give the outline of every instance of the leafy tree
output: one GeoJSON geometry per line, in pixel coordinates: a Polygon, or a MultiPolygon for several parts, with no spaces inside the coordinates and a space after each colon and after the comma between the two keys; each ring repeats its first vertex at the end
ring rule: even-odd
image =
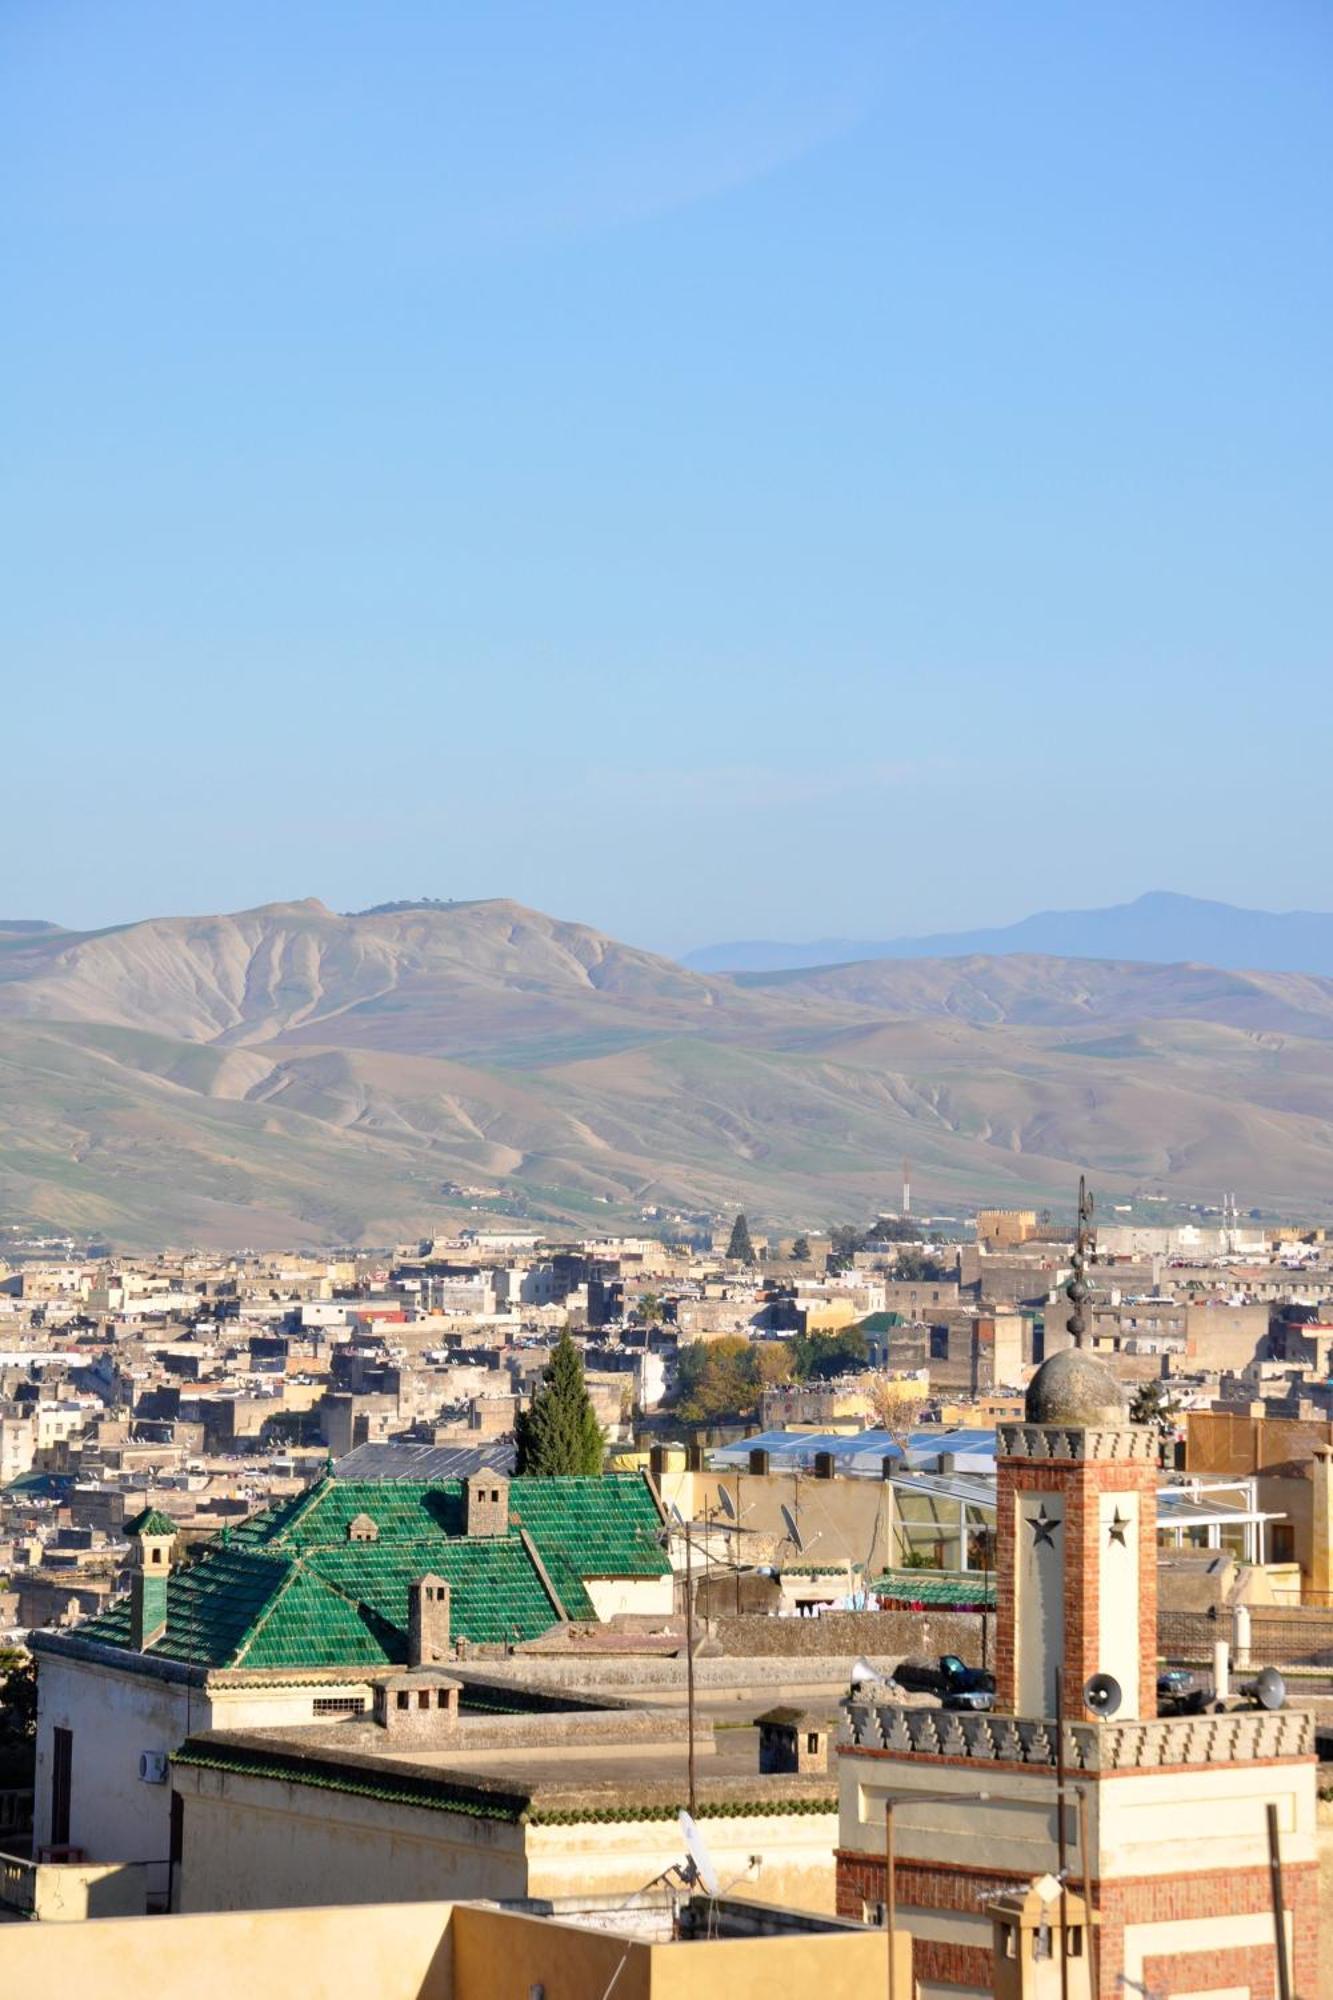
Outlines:
{"type": "Polygon", "coordinates": [[[850,1268],[857,1253],[867,1248],[870,1240],[865,1231],[849,1224],[838,1224],[829,1229],[830,1251],[827,1263],[827,1269],[830,1276],[839,1275],[850,1268]]]}
{"type": "Polygon", "coordinates": [[[743,1212],[737,1214],[732,1228],[727,1251],[728,1259],[739,1262],[747,1266],[753,1266],[756,1260],[746,1217],[743,1212]]]}
{"type": "Polygon", "coordinates": [[[745,1414],[754,1407],[757,1390],[757,1368],[754,1345],[742,1336],[725,1336],[716,1340],[693,1342],[680,1351],[677,1378],[677,1412],[687,1422],[702,1423],[745,1414]]]}
{"type": "Polygon", "coordinates": [[[756,1386],[760,1390],[790,1383],[792,1376],[792,1349],[786,1341],[765,1340],[753,1344],[751,1349],[753,1370],[756,1386]]]}
{"type": "Polygon", "coordinates": [[[800,1235],[794,1240],[791,1251],[791,1257],[793,1261],[803,1262],[809,1260],[811,1255],[810,1245],[808,1239],[805,1235],[800,1235]]]}
{"type": "Polygon", "coordinates": [[[859,1326],[851,1326],[837,1330],[796,1335],[791,1342],[793,1374],[798,1381],[831,1379],[842,1374],[862,1371],[868,1365],[869,1351],[866,1336],[859,1326]]]}
{"type": "Polygon", "coordinates": [[[909,1248],[899,1249],[891,1274],[893,1278],[904,1281],[923,1283],[936,1283],[950,1281],[955,1274],[944,1261],[926,1251],[909,1248]]]}
{"type": "Polygon", "coordinates": [[[660,1323],[663,1318],[663,1305],[659,1295],[649,1292],[641,1295],[636,1302],[636,1313],[639,1320],[646,1325],[660,1323]]]}
{"type": "Polygon", "coordinates": [[[566,1329],[554,1348],[530,1407],[518,1413],[515,1426],[518,1473],[543,1477],[598,1474],[603,1470],[604,1438],[587,1392],[583,1359],[566,1329]]]}
{"type": "Polygon", "coordinates": [[[4,1671],[3,1683],[0,1687],[0,1735],[10,1740],[26,1740],[35,1738],[37,1707],[36,1669],[34,1660],[10,1652],[0,1663],[0,1671],[4,1671]]]}
{"type": "Polygon", "coordinates": [[[879,1216],[866,1233],[866,1242],[912,1242],[919,1239],[919,1226],[911,1217],[879,1216]]]}

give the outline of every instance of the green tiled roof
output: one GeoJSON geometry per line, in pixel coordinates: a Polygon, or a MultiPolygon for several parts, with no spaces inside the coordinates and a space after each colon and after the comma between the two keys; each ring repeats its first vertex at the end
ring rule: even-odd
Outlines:
{"type": "Polygon", "coordinates": [[[151,1508],[145,1508],[124,1525],[123,1532],[127,1537],[148,1536],[165,1536],[174,1537],[178,1532],[177,1524],[158,1510],[151,1508]]]}
{"type": "MultiPolygon", "coordinates": [[[[656,1503],[640,1475],[512,1481],[509,1507],[518,1522],[503,1536],[467,1538],[463,1533],[463,1491],[460,1483],[325,1481],[219,1535],[167,1580],[167,1630],[150,1650],[154,1655],[213,1668],[379,1668],[407,1663],[408,1585],[429,1571],[451,1583],[453,1634],[479,1644],[530,1640],[565,1615],[577,1619],[595,1616],[583,1579],[600,1576],[657,1577],[668,1573],[656,1503]],[[375,1522],[376,1540],[349,1541],[348,1526],[362,1514],[375,1522]],[[541,1561],[535,1564],[520,1530],[525,1530],[541,1561]],[[540,1572],[544,1569],[559,1602],[553,1601],[540,1572]]],[[[79,1637],[129,1647],[129,1606],[124,1600],[77,1628],[79,1637]]]]}
{"type": "Polygon", "coordinates": [[[938,1607],[995,1603],[995,1578],[993,1572],[988,1574],[948,1572],[917,1568],[897,1568],[867,1580],[866,1589],[880,1596],[938,1607]]]}

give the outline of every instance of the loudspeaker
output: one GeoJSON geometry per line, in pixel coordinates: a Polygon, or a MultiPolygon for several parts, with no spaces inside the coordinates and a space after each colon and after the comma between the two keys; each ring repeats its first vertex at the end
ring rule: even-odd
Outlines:
{"type": "Polygon", "coordinates": [[[1118,1711],[1123,1699],[1123,1692],[1119,1683],[1112,1675],[1098,1672],[1089,1678],[1082,1691],[1084,1705],[1091,1713],[1099,1718],[1112,1716],[1118,1711]]]}

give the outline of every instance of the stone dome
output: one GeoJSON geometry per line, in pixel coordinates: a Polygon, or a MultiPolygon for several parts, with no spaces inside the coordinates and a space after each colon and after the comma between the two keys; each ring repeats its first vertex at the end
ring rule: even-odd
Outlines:
{"type": "Polygon", "coordinates": [[[1127,1421],[1125,1400],[1118,1382],[1104,1363],[1080,1349],[1071,1348],[1051,1356],[1040,1366],[1027,1388],[1025,1404],[1026,1421],[1033,1423],[1104,1427],[1121,1426],[1127,1421]]]}

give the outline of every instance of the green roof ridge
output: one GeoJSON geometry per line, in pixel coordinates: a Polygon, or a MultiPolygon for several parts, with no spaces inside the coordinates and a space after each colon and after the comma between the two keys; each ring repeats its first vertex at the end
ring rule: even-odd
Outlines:
{"type": "Polygon", "coordinates": [[[157,1536],[176,1536],[179,1531],[177,1523],[155,1508],[145,1507],[129,1521],[124,1523],[122,1531],[126,1537],[157,1536]]]}

